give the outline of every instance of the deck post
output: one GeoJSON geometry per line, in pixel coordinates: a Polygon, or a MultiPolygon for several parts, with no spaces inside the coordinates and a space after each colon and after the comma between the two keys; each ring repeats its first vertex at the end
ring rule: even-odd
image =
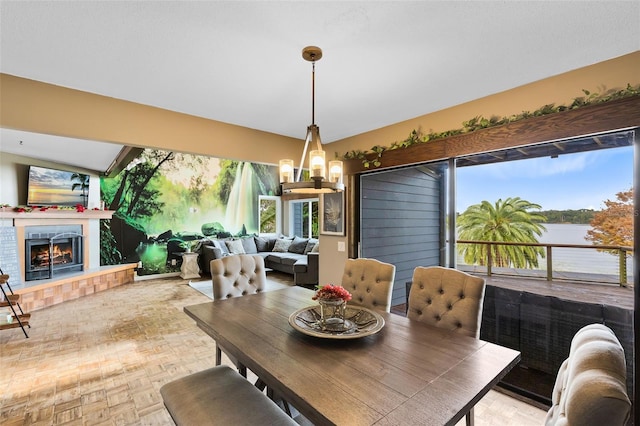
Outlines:
{"type": "Polygon", "coordinates": [[[621,247],[618,251],[619,259],[619,280],[620,286],[625,287],[627,286],[627,271],[626,256],[626,252],[627,251],[622,248],[621,247]]]}
{"type": "Polygon", "coordinates": [[[547,281],[552,281],[553,277],[552,254],[552,250],[551,246],[547,245],[546,249],[547,265],[547,281]]]}

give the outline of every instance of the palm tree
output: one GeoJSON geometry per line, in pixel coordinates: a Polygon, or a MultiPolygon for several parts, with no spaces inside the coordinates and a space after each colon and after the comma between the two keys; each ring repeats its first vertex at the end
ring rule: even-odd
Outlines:
{"type": "MultiPolygon", "coordinates": [[[[531,210],[540,210],[541,206],[522,199],[509,197],[505,200],[500,199],[493,205],[487,201],[469,207],[457,219],[458,236],[460,240],[538,243],[538,238],[546,228],[540,222],[546,221],[545,216],[531,210]]],[[[522,268],[538,268],[538,257],[544,257],[545,253],[542,247],[521,246],[513,245],[492,245],[492,266],[522,268]]],[[[459,249],[466,263],[486,265],[488,245],[482,244],[461,244],[459,249]]]]}
{"type": "Polygon", "coordinates": [[[72,184],[72,191],[77,190],[75,189],[80,188],[82,192],[83,206],[87,207],[88,191],[90,179],[89,175],[77,173],[73,173],[70,178],[71,181],[75,183],[72,184]]]}

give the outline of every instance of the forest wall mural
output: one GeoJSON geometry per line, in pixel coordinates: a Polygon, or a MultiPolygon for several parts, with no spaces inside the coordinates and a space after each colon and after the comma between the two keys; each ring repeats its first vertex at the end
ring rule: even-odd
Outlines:
{"type": "Polygon", "coordinates": [[[258,195],[279,195],[278,167],[181,153],[146,149],[120,173],[115,178],[101,178],[101,195],[107,209],[115,211],[112,220],[101,220],[101,265],[142,262],[142,267],[138,271],[139,276],[179,271],[181,259],[178,253],[191,250],[197,241],[208,236],[225,237],[246,235],[258,233],[258,195]]]}

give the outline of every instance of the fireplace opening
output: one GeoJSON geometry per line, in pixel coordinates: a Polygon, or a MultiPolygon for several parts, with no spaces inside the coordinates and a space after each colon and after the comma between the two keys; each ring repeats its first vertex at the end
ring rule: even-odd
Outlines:
{"type": "Polygon", "coordinates": [[[74,272],[79,272],[83,270],[83,257],[82,242],[83,235],[76,233],[64,233],[49,236],[48,238],[30,238],[26,239],[25,252],[26,256],[25,269],[25,281],[44,279],[48,279],[62,274],[74,272]]]}
{"type": "Polygon", "coordinates": [[[55,265],[74,263],[73,254],[73,243],[66,241],[64,242],[61,241],[57,242],[53,242],[51,246],[48,244],[31,245],[31,268],[48,267],[50,264],[55,265]]]}

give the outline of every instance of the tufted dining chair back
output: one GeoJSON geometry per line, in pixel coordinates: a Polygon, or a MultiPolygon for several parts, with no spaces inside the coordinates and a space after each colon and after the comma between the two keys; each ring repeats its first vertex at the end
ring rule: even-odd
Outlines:
{"type": "Polygon", "coordinates": [[[345,265],[341,285],[351,293],[352,297],[350,303],[368,308],[390,312],[393,286],[395,275],[395,266],[391,264],[368,258],[361,258],[357,259],[347,259],[345,265]]]}
{"type": "Polygon", "coordinates": [[[252,294],[260,292],[264,290],[267,281],[264,260],[261,256],[255,255],[232,255],[210,261],[214,300],[224,299],[252,294]]]}
{"type": "MultiPolygon", "coordinates": [[[[234,255],[223,257],[219,259],[215,259],[210,262],[210,268],[212,280],[214,300],[222,300],[235,297],[239,297],[260,292],[265,289],[266,281],[266,274],[263,257],[256,255],[234,255]]],[[[233,357],[229,356],[230,359],[244,377],[246,377],[246,367],[241,364],[233,357]]],[[[227,352],[216,343],[216,365],[221,365],[222,359],[222,352],[227,352]]]]}
{"type": "Polygon", "coordinates": [[[450,330],[473,337],[479,338],[483,303],[485,288],[485,280],[458,270],[436,266],[429,267],[415,267],[408,302],[408,318],[450,330]]]}
{"type": "Polygon", "coordinates": [[[548,412],[545,422],[545,426],[576,425],[592,426],[602,425],[621,426],[627,424],[632,406],[626,391],[626,368],[624,351],[619,341],[611,329],[601,324],[590,324],[580,329],[573,337],[568,358],[560,366],[552,394],[552,405],[548,412]]]}

